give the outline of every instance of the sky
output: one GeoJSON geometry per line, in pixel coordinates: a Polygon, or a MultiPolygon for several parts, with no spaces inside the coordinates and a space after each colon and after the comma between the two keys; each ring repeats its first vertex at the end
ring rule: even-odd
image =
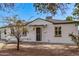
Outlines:
{"type": "MultiPolygon", "coordinates": [[[[7,17],[8,16],[18,15],[18,17],[19,19],[26,20],[26,21],[30,21],[36,19],[36,18],[46,18],[46,16],[51,16],[50,12],[49,14],[37,14],[37,12],[35,12],[35,8],[33,7],[33,3],[17,3],[14,10],[12,10],[12,12],[4,12],[4,11],[0,11],[0,19],[1,19],[1,21],[3,21],[3,19],[2,19],[3,17],[7,17]]],[[[68,10],[66,10],[66,14],[64,14],[64,15],[60,14],[59,10],[55,17],[52,16],[54,19],[58,19],[58,20],[65,20],[66,17],[68,16],[71,16],[72,15],[72,12],[74,7],[74,4],[72,4],[68,7],[68,10]]],[[[0,22],[1,27],[4,24],[5,24],[0,22]]],[[[11,10],[10,10],[11,11],[11,10]]]]}

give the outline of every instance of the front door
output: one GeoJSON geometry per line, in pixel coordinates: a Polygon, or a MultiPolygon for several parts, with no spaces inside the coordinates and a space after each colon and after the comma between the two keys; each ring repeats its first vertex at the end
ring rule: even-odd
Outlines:
{"type": "Polygon", "coordinates": [[[42,39],[42,33],[41,28],[37,27],[39,28],[36,28],[36,41],[41,41],[42,39]]]}

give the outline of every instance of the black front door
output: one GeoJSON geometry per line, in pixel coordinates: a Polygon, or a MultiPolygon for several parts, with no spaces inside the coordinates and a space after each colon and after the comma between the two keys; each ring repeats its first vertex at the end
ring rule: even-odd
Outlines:
{"type": "Polygon", "coordinates": [[[41,41],[42,35],[41,28],[37,27],[39,28],[36,28],[36,41],[41,41]]]}

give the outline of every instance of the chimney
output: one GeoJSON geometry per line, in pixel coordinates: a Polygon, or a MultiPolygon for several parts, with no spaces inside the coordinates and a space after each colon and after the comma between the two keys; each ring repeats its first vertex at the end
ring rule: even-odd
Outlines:
{"type": "Polygon", "coordinates": [[[52,20],[52,16],[48,16],[47,15],[46,20],[52,20]]]}

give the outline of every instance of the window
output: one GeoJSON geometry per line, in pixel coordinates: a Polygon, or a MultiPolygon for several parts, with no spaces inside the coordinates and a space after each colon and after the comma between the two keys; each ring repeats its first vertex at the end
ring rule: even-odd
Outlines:
{"type": "Polygon", "coordinates": [[[23,28],[22,36],[23,34],[23,36],[27,36],[27,32],[26,28],[23,28]]]}
{"type": "Polygon", "coordinates": [[[23,31],[23,36],[27,36],[27,32],[25,31],[23,31]]]}
{"type": "Polygon", "coordinates": [[[61,27],[55,27],[55,37],[61,37],[61,27]]]}
{"type": "Polygon", "coordinates": [[[4,33],[6,36],[6,30],[5,28],[4,33]]]}
{"type": "Polygon", "coordinates": [[[11,29],[11,35],[15,34],[14,33],[14,29],[11,29]]]}

